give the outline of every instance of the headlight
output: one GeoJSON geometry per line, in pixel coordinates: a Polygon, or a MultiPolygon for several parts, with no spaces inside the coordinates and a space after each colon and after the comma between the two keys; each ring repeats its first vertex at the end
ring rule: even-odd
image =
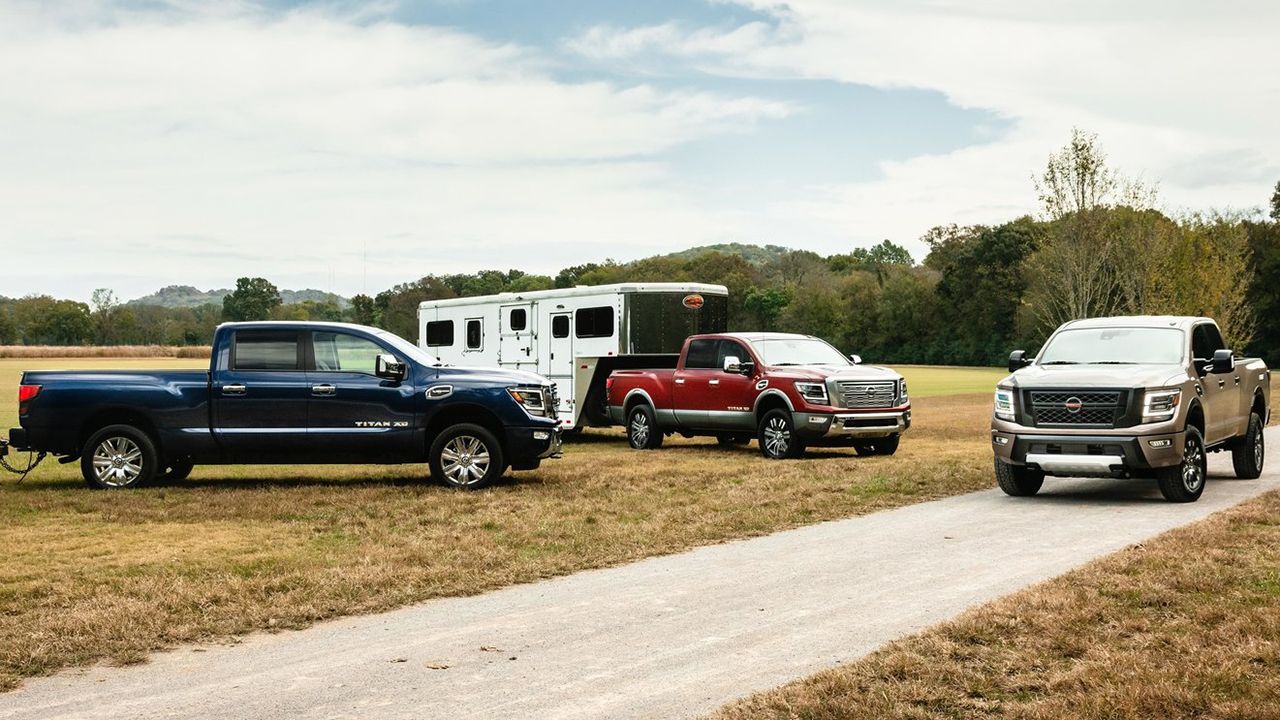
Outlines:
{"type": "Polygon", "coordinates": [[[807,401],[815,404],[824,405],[828,405],[829,401],[825,383],[813,382],[796,382],[795,387],[798,393],[807,401]]]}
{"type": "Polygon", "coordinates": [[[909,400],[907,385],[907,381],[904,379],[900,381],[900,402],[904,404],[909,400]]]}
{"type": "Polygon", "coordinates": [[[1014,400],[1014,391],[1009,388],[997,388],[994,395],[994,413],[997,418],[1008,421],[1015,421],[1016,419],[1014,400]]]}
{"type": "Polygon", "coordinates": [[[1159,422],[1171,419],[1176,415],[1181,397],[1181,389],[1148,389],[1145,394],[1143,408],[1143,416],[1144,422],[1159,422]]]}
{"type": "Polygon", "coordinates": [[[526,410],[531,416],[540,417],[548,417],[548,410],[543,389],[534,387],[516,387],[506,389],[512,398],[526,410]]]}

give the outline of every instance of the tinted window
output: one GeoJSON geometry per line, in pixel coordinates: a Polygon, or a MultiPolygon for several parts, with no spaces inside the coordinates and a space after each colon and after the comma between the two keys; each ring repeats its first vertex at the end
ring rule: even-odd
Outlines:
{"type": "Polygon", "coordinates": [[[722,340],[719,344],[719,351],[715,368],[724,368],[724,363],[726,358],[732,356],[738,358],[739,362],[752,362],[751,357],[747,351],[742,345],[735,341],[727,340],[722,340]]]}
{"type": "Polygon", "coordinates": [[[686,355],[685,369],[709,369],[718,367],[717,363],[719,342],[714,340],[695,340],[690,342],[688,351],[686,355]]]}
{"type": "Polygon", "coordinates": [[[440,321],[428,322],[426,328],[426,345],[430,347],[452,346],[454,342],[454,323],[451,321],[440,321]]]}
{"type": "Polygon", "coordinates": [[[313,334],[313,347],[316,371],[325,371],[357,372],[369,374],[374,374],[376,370],[376,357],[386,352],[381,346],[368,339],[344,333],[318,332],[313,334]]]}
{"type": "Polygon", "coordinates": [[[238,370],[300,370],[298,332],[265,331],[239,331],[235,334],[234,357],[234,367],[238,370]]]}
{"type": "Polygon", "coordinates": [[[482,323],[480,319],[467,320],[466,329],[466,348],[470,350],[480,349],[482,346],[482,323]]]}
{"type": "Polygon", "coordinates": [[[611,337],[614,333],[614,309],[610,307],[596,307],[576,310],[575,320],[576,338],[611,337]]]}
{"type": "Polygon", "coordinates": [[[1201,359],[1211,359],[1216,350],[1226,348],[1216,328],[1207,324],[1196,325],[1193,334],[1193,357],[1201,359]]]}
{"type": "Polygon", "coordinates": [[[510,322],[509,326],[512,331],[522,331],[526,329],[527,325],[527,314],[525,309],[521,308],[517,308],[512,310],[510,314],[510,322]]]}
{"type": "Polygon", "coordinates": [[[558,315],[552,318],[552,335],[556,338],[563,338],[568,337],[570,330],[570,323],[569,316],[565,315],[558,315]]]}

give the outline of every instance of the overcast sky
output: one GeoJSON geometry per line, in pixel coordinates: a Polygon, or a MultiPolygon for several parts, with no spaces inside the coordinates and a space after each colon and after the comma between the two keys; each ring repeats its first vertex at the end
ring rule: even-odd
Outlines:
{"type": "Polygon", "coordinates": [[[372,293],[426,274],[514,267],[539,272],[609,257],[625,260],[714,242],[774,243],[829,254],[892,239],[922,257],[921,234],[935,224],[999,222],[1036,209],[1031,177],[1077,125],[1098,133],[1114,164],[1157,184],[1167,210],[1262,207],[1280,176],[1280,3],[1177,1],[977,2],[694,0],[449,0],[372,3],[0,1],[0,295],[43,293],[84,299],[98,286],[130,299],[171,283],[225,288],[241,275],[263,275],[282,287],[372,293]]]}

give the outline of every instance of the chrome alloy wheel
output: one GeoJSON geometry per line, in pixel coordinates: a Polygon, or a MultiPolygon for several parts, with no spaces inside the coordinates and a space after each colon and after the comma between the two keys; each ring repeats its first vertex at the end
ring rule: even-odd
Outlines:
{"type": "Polygon", "coordinates": [[[489,470],[491,463],[489,449],[481,439],[470,435],[460,435],[449,440],[441,453],[441,467],[449,482],[457,486],[469,486],[484,478],[489,470]]]}
{"type": "Polygon", "coordinates": [[[632,415],[629,427],[632,446],[636,448],[643,448],[647,446],[651,432],[651,428],[647,414],[641,410],[635,410],[632,415]]]}
{"type": "Polygon", "coordinates": [[[774,417],[769,419],[764,429],[764,436],[766,449],[771,456],[778,457],[785,456],[789,449],[791,442],[791,432],[785,419],[781,417],[774,417]]]}
{"type": "Polygon", "coordinates": [[[107,487],[127,487],[136,482],[143,470],[141,463],[142,451],[133,440],[123,436],[107,437],[95,448],[92,460],[93,472],[98,482],[107,487]]]}
{"type": "Polygon", "coordinates": [[[1256,464],[1256,469],[1261,472],[1264,465],[1264,434],[1263,430],[1260,426],[1255,434],[1254,447],[1254,457],[1256,464]]]}
{"type": "Polygon", "coordinates": [[[1184,488],[1191,493],[1196,493],[1201,487],[1205,481],[1204,449],[1200,442],[1196,439],[1188,437],[1185,448],[1181,475],[1184,488]]]}

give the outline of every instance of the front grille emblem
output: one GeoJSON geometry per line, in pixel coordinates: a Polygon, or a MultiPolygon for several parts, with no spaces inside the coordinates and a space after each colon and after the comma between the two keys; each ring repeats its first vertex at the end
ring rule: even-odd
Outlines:
{"type": "Polygon", "coordinates": [[[1082,409],[1083,405],[1082,401],[1076,397],[1071,397],[1066,400],[1064,407],[1068,412],[1077,413],[1082,409]]]}

